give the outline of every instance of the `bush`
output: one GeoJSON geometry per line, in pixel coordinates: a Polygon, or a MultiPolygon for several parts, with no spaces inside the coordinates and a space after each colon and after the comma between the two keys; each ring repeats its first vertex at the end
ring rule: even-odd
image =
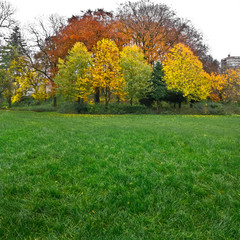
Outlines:
{"type": "Polygon", "coordinates": [[[147,107],[143,105],[135,105],[133,106],[129,104],[110,103],[107,108],[102,104],[93,104],[89,106],[89,113],[92,114],[135,114],[146,114],[147,112],[147,107]]]}
{"type": "Polygon", "coordinates": [[[77,113],[77,111],[74,104],[72,103],[66,102],[62,102],[64,103],[59,104],[57,112],[58,111],[60,113],[69,113],[67,114],[73,113],[77,113]]]}
{"type": "Polygon", "coordinates": [[[40,105],[40,102],[32,97],[30,96],[26,97],[23,97],[20,102],[16,102],[11,105],[14,107],[20,107],[29,106],[33,106],[40,105]]]}
{"type": "Polygon", "coordinates": [[[193,104],[193,108],[197,111],[198,114],[209,115],[221,115],[225,114],[224,107],[222,103],[217,102],[213,102],[201,101],[203,102],[198,102],[193,104]]]}
{"type": "Polygon", "coordinates": [[[58,112],[61,113],[80,113],[84,114],[89,112],[89,108],[88,104],[84,103],[80,103],[80,104],[76,102],[70,102],[72,103],[66,102],[64,102],[60,104],[58,108],[58,112]]]}

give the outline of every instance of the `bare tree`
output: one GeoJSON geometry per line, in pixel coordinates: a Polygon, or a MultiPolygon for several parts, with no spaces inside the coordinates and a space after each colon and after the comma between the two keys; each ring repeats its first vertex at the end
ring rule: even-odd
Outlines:
{"type": "Polygon", "coordinates": [[[10,3],[9,3],[5,1],[0,1],[0,28],[9,28],[16,22],[13,20],[13,16],[15,12],[15,10],[10,3]]]}
{"type": "MultiPolygon", "coordinates": [[[[152,64],[158,60],[163,60],[169,49],[176,44],[181,42],[190,47],[194,54],[205,64],[210,64],[205,59],[209,59],[208,54],[208,48],[204,42],[202,33],[196,30],[195,28],[189,20],[179,18],[174,11],[170,9],[167,5],[155,3],[148,0],[139,0],[135,2],[127,2],[121,5],[118,10],[118,19],[120,23],[119,31],[128,37],[129,43],[138,45],[143,51],[148,62],[152,64]]],[[[210,67],[206,65],[206,69],[210,67]]]]}
{"type": "Polygon", "coordinates": [[[56,74],[57,70],[57,66],[58,60],[53,53],[56,48],[56,46],[52,38],[57,35],[60,29],[64,26],[65,22],[64,18],[57,15],[50,15],[47,20],[39,19],[33,24],[29,25],[28,30],[31,36],[29,49],[26,53],[33,68],[37,71],[44,75],[49,81],[50,85],[52,89],[53,98],[54,102],[53,105],[56,106],[56,98],[54,90],[54,78],[56,74]]]}
{"type": "Polygon", "coordinates": [[[148,0],[142,0],[135,2],[129,2],[122,4],[118,10],[118,18],[121,24],[119,30],[120,31],[127,36],[129,36],[129,42],[138,45],[144,52],[145,56],[149,63],[153,64],[154,61],[161,59],[168,50],[171,47],[177,42],[180,34],[186,26],[186,23],[176,16],[175,12],[168,7],[167,5],[163,4],[158,4],[151,2],[148,0]]]}

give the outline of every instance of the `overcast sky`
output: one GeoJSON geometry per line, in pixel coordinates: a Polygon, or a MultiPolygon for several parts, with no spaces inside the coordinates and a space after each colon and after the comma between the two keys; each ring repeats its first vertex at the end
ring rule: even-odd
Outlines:
{"type": "MultiPolygon", "coordinates": [[[[184,18],[191,20],[194,26],[204,34],[205,43],[210,47],[210,52],[214,58],[220,60],[230,54],[233,56],[240,56],[240,0],[151,0],[157,3],[164,3],[176,11],[178,16],[184,18]]],[[[81,10],[104,8],[105,10],[112,11],[116,10],[119,3],[125,2],[125,0],[48,0],[8,0],[17,10],[15,16],[21,23],[23,25],[34,21],[34,18],[42,15],[47,16],[50,14],[57,13],[62,16],[70,17],[79,14],[81,10]]]]}

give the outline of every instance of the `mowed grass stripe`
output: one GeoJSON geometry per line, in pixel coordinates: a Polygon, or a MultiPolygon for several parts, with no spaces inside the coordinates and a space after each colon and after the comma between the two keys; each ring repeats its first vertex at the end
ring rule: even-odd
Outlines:
{"type": "Polygon", "coordinates": [[[0,239],[169,239],[240,239],[240,166],[240,116],[182,116],[130,115],[113,116],[109,115],[96,116],[92,115],[62,115],[55,113],[41,113],[0,111],[0,239]]]}

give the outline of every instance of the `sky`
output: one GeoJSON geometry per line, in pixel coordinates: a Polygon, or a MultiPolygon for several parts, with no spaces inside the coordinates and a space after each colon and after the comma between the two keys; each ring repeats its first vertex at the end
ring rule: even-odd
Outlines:
{"type": "MultiPolygon", "coordinates": [[[[204,37],[204,41],[209,47],[211,55],[219,61],[224,58],[229,54],[232,56],[240,56],[240,0],[150,0],[156,3],[163,3],[167,5],[177,13],[178,17],[184,18],[189,20],[193,23],[194,27],[202,33],[204,37]]],[[[21,24],[23,26],[34,21],[35,18],[57,13],[62,16],[69,17],[80,14],[81,10],[103,8],[108,11],[115,11],[121,2],[122,4],[126,0],[47,0],[8,0],[16,9],[15,17],[21,24]]]]}

